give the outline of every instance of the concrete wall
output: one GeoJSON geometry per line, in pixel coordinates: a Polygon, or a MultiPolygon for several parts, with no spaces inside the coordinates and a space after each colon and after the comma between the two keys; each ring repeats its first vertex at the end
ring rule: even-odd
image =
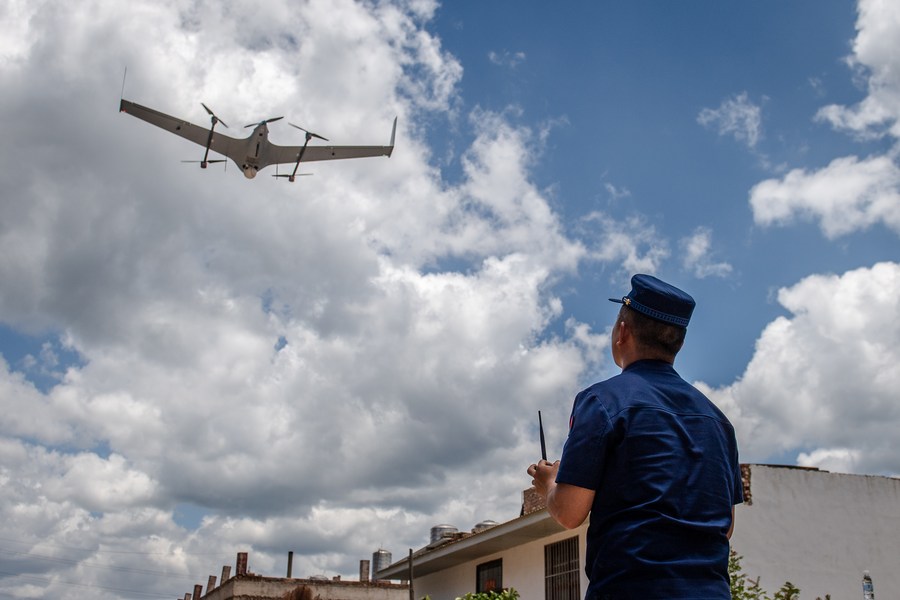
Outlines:
{"type": "Polygon", "coordinates": [[[883,477],[840,474],[804,469],[750,465],[751,504],[737,506],[731,547],[743,557],[742,571],[754,580],[759,575],[761,586],[772,595],[788,580],[801,589],[801,599],[810,600],[830,594],[834,600],[862,598],[861,580],[864,570],[870,570],[877,598],[900,598],[900,479],[883,477]]]}
{"type": "Polygon", "coordinates": [[[409,600],[408,586],[399,584],[343,581],[326,581],[264,577],[256,575],[245,575],[229,579],[225,583],[202,596],[200,600],[244,600],[281,599],[288,593],[299,586],[304,585],[312,589],[314,598],[318,600],[409,600]]]}
{"type": "Polygon", "coordinates": [[[501,552],[483,557],[440,572],[417,578],[414,582],[415,598],[421,598],[427,594],[434,600],[452,600],[475,590],[477,565],[498,559],[503,559],[503,588],[515,588],[524,600],[544,598],[544,546],[575,536],[579,536],[579,553],[581,588],[582,597],[587,587],[587,580],[583,569],[587,523],[576,529],[563,532],[501,552]]]}

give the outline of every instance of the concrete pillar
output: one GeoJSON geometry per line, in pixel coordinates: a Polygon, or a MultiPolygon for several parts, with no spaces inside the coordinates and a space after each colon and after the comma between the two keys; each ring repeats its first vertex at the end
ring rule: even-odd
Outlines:
{"type": "Polygon", "coordinates": [[[225,565],[222,570],[221,581],[223,583],[229,579],[230,579],[231,575],[231,566],[229,565],[225,565]]]}
{"type": "Polygon", "coordinates": [[[207,594],[212,590],[216,588],[217,579],[215,575],[210,575],[208,579],[207,588],[207,594]]]}
{"type": "Polygon", "coordinates": [[[236,576],[246,575],[248,570],[248,552],[237,552],[236,567],[236,576]]]}

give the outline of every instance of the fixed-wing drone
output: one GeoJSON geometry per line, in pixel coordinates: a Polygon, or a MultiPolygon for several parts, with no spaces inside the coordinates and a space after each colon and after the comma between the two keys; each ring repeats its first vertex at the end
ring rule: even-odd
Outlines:
{"type": "Polygon", "coordinates": [[[278,117],[247,125],[246,128],[254,127],[252,134],[247,138],[239,139],[214,131],[217,124],[227,125],[212,112],[205,104],[201,103],[211,118],[211,125],[208,129],[144,106],[122,99],[120,103],[120,110],[204,147],[205,152],[199,166],[206,168],[209,163],[225,162],[225,159],[208,159],[211,150],[232,160],[242,171],[248,179],[254,178],[261,169],[274,164],[294,164],[292,174],[277,174],[273,176],[287,178],[291,183],[295,180],[300,163],[304,162],[382,156],[391,156],[393,150],[397,119],[394,120],[389,146],[308,146],[313,138],[329,141],[323,137],[296,125],[289,124],[305,132],[305,143],[301,146],[279,146],[268,141],[268,123],[282,119],[278,117]]]}

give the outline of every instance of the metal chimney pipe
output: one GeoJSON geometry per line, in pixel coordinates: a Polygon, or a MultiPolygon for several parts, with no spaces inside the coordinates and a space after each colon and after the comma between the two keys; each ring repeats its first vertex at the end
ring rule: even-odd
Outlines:
{"type": "Polygon", "coordinates": [[[292,571],[293,555],[293,551],[289,551],[288,555],[287,570],[287,578],[292,578],[292,571]]]}

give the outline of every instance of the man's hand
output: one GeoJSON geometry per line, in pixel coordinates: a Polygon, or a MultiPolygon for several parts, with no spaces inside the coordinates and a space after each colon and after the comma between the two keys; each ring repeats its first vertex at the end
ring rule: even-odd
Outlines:
{"type": "Polygon", "coordinates": [[[538,494],[543,497],[549,513],[555,520],[568,529],[572,529],[581,525],[588,516],[596,493],[592,490],[572,485],[556,483],[556,478],[559,467],[559,461],[552,463],[543,460],[528,467],[527,472],[533,478],[532,482],[538,494]]]}
{"type": "Polygon", "coordinates": [[[541,460],[537,464],[533,464],[528,467],[527,472],[533,479],[532,482],[536,489],[537,493],[543,497],[546,503],[549,493],[556,485],[555,481],[559,465],[558,460],[552,464],[545,460],[541,460]]]}

